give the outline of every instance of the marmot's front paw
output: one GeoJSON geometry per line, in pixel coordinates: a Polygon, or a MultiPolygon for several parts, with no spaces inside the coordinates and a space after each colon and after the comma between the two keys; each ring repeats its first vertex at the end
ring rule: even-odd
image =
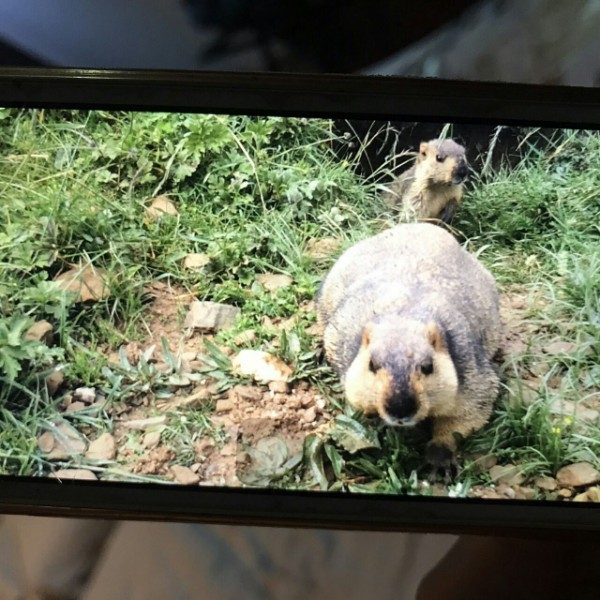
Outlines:
{"type": "Polygon", "coordinates": [[[457,473],[457,465],[454,452],[447,446],[431,441],[427,446],[425,456],[427,464],[431,467],[429,478],[431,481],[435,481],[439,475],[443,476],[445,482],[448,483],[453,480],[457,473]]]}

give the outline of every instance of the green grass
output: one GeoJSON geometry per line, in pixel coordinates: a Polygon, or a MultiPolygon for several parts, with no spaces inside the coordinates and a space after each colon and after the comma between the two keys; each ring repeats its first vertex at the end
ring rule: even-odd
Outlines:
{"type": "MultiPolygon", "coordinates": [[[[173,394],[173,378],[185,375],[163,347],[155,350],[169,365],[168,373],[159,372],[146,358],[109,367],[105,352],[147,337],[145,286],[159,280],[190,290],[197,298],[239,305],[243,313],[232,330],[221,332],[207,349],[207,371],[224,390],[238,382],[222,349],[237,350],[236,335],[252,328],[257,338],[240,346],[267,350],[295,367],[294,379],[309,381],[325,397],[337,423],[329,434],[307,439],[303,461],[272,482],[277,486],[431,494],[422,484],[422,455],[426,439],[422,432],[393,430],[350,411],[344,404],[339,384],[330,368],[321,361],[318,341],[305,330],[316,322],[314,312],[302,310],[336,256],[316,263],[306,255],[310,240],[333,237],[340,241],[339,251],[395,222],[379,200],[379,186],[392,165],[391,159],[369,177],[357,174],[361,153],[394,132],[387,124],[375,124],[358,146],[358,153],[339,158],[355,140],[337,134],[330,120],[30,110],[0,110],[0,192],[5,200],[0,208],[0,338],[0,474],[44,474],[51,469],[35,446],[48,421],[59,417],[61,397],[49,399],[42,384],[45,371],[59,364],[65,375],[64,394],[81,385],[96,386],[112,404],[150,402],[173,394]],[[57,288],[52,278],[83,260],[107,271],[111,295],[97,303],[81,304],[57,288]],[[53,348],[22,339],[27,326],[37,319],[48,319],[56,328],[53,348]],[[180,215],[153,221],[145,216],[149,198],[167,192],[180,215]],[[258,273],[288,273],[294,284],[270,294],[254,282],[258,273]],[[211,261],[201,273],[183,269],[182,260],[190,252],[207,254],[211,261]],[[269,329],[263,318],[297,320],[286,334],[269,329]]],[[[494,274],[503,292],[524,294],[529,300],[518,316],[525,347],[499,365],[504,388],[489,426],[464,441],[461,473],[450,493],[463,496],[473,484],[489,485],[489,476],[477,470],[469,457],[492,453],[501,464],[515,463],[532,479],[580,459],[600,464],[600,425],[555,416],[551,407],[562,400],[600,405],[600,135],[594,132],[558,132],[541,147],[525,130],[517,166],[493,168],[484,153],[480,174],[473,176],[455,226],[459,237],[494,274]],[[574,344],[568,354],[549,354],[543,349],[557,340],[574,344]]],[[[185,465],[194,462],[194,441],[207,434],[222,444],[222,432],[211,424],[212,403],[172,415],[162,437],[185,465]]],[[[109,413],[63,416],[91,438],[116,427],[109,413]]],[[[131,434],[133,453],[140,452],[140,435],[131,434]]],[[[100,472],[116,477],[113,466],[94,466],[100,472]]]]}

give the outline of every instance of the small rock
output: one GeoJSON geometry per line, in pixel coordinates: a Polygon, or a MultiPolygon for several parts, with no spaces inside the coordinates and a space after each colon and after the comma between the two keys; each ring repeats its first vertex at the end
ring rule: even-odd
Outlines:
{"type": "Polygon", "coordinates": [[[190,468],[194,473],[198,473],[202,465],[198,462],[197,462],[193,464],[192,464],[190,468]]]}
{"type": "Polygon", "coordinates": [[[206,439],[202,439],[196,442],[194,449],[195,449],[196,456],[199,461],[203,461],[212,454],[214,453],[215,449],[215,444],[210,440],[206,439]]]}
{"type": "Polygon", "coordinates": [[[57,370],[47,376],[45,380],[47,389],[50,396],[54,396],[58,391],[60,387],[64,381],[64,376],[62,371],[57,370]]]}
{"type": "Polygon", "coordinates": [[[256,281],[266,289],[267,291],[272,292],[282,288],[288,287],[292,284],[293,280],[290,276],[283,274],[260,274],[256,276],[256,281]]]}
{"type": "Polygon", "coordinates": [[[596,486],[588,488],[587,492],[588,500],[593,502],[600,503],[600,488],[599,486],[596,486]]]}
{"type": "Polygon", "coordinates": [[[160,442],[161,434],[161,430],[155,430],[145,434],[142,440],[142,446],[146,449],[152,449],[158,446],[160,442]]]}
{"type": "Polygon", "coordinates": [[[86,408],[86,406],[83,402],[75,401],[76,402],[72,402],[66,407],[65,412],[67,414],[75,412],[82,410],[86,408]]]}
{"type": "Polygon", "coordinates": [[[514,489],[515,493],[515,497],[518,499],[530,500],[535,498],[535,491],[533,488],[521,486],[515,486],[514,489]]]}
{"type": "Polygon", "coordinates": [[[158,427],[167,423],[167,416],[157,416],[143,419],[133,419],[128,421],[124,421],[123,424],[126,428],[131,429],[143,431],[148,430],[152,428],[158,427]]]}
{"type": "Polygon", "coordinates": [[[301,405],[306,408],[314,405],[314,398],[310,396],[304,396],[300,398],[301,405]]]}
{"type": "Polygon", "coordinates": [[[190,253],[184,258],[183,265],[185,269],[192,270],[200,270],[209,264],[211,259],[207,254],[199,253],[190,253]]]}
{"type": "Polygon", "coordinates": [[[562,489],[560,489],[557,493],[559,497],[566,498],[570,498],[572,495],[573,494],[571,490],[564,488],[562,489]]]}
{"type": "Polygon", "coordinates": [[[483,455],[479,456],[473,456],[473,466],[477,472],[483,472],[488,471],[497,465],[498,460],[495,455],[483,455]]]}
{"type": "Polygon", "coordinates": [[[175,216],[179,214],[173,203],[165,195],[161,195],[154,198],[149,206],[146,210],[147,217],[153,220],[157,220],[164,215],[175,216]]]}
{"type": "Polygon", "coordinates": [[[230,399],[237,398],[254,402],[258,402],[262,399],[263,393],[261,389],[255,386],[243,385],[236,385],[231,391],[230,395],[230,399]]]}
{"type": "Polygon", "coordinates": [[[304,411],[303,417],[302,417],[305,422],[307,423],[311,423],[315,421],[316,417],[316,407],[312,406],[304,411]]]}
{"type": "Polygon", "coordinates": [[[189,468],[184,466],[176,465],[170,466],[170,470],[174,477],[177,482],[183,485],[196,485],[200,482],[200,477],[189,468]]]}
{"type": "Polygon", "coordinates": [[[37,440],[37,445],[40,450],[45,453],[49,453],[54,446],[55,442],[54,437],[51,433],[47,431],[40,436],[37,440]]]}
{"type": "Polygon", "coordinates": [[[570,354],[576,349],[576,345],[570,342],[562,341],[557,341],[542,347],[543,352],[551,355],[570,354]]]}
{"type": "Polygon", "coordinates": [[[596,421],[600,415],[599,411],[588,408],[572,401],[556,399],[551,403],[550,407],[551,413],[573,417],[581,421],[588,423],[592,423],[596,421]]]}
{"type": "Polygon", "coordinates": [[[76,297],[76,302],[99,301],[109,295],[108,276],[106,270],[95,267],[91,264],[88,264],[73,268],[55,277],[54,281],[58,283],[60,288],[73,293],[76,297]]]}
{"type": "Polygon", "coordinates": [[[568,487],[577,487],[587,485],[591,485],[600,481],[600,472],[593,467],[593,465],[587,462],[582,462],[569,465],[562,468],[557,473],[556,478],[561,486],[568,487]]]}
{"type": "Polygon", "coordinates": [[[496,491],[503,496],[510,499],[516,499],[516,493],[514,489],[505,483],[501,483],[496,486],[496,491]]]}
{"type": "Polygon", "coordinates": [[[534,483],[536,487],[549,491],[554,491],[558,486],[558,482],[554,478],[548,477],[541,477],[536,479],[534,483]]]}
{"type": "Polygon", "coordinates": [[[85,387],[81,387],[76,389],[73,393],[73,400],[85,403],[90,404],[94,402],[96,398],[96,392],[94,388],[85,387]]]}
{"type": "Polygon", "coordinates": [[[474,491],[474,496],[484,499],[504,499],[505,497],[492,488],[476,488],[474,491]]]}
{"type": "Polygon", "coordinates": [[[270,391],[275,393],[284,394],[289,393],[289,384],[284,381],[271,381],[268,385],[270,391]]]}
{"type": "Polygon", "coordinates": [[[236,319],[241,312],[239,308],[225,304],[213,302],[195,300],[191,305],[184,322],[184,329],[194,328],[208,331],[212,331],[230,328],[234,325],[236,319]]]}
{"type": "Polygon", "coordinates": [[[495,465],[489,469],[489,473],[492,480],[496,482],[506,484],[507,486],[516,485],[520,485],[525,479],[524,475],[520,473],[518,467],[511,464],[505,465],[495,465]]]}
{"type": "Polygon", "coordinates": [[[330,237],[310,240],[307,244],[306,249],[306,255],[315,261],[320,261],[327,258],[336,252],[340,246],[340,240],[330,237]]]}
{"type": "Polygon", "coordinates": [[[104,461],[113,460],[116,456],[116,443],[114,438],[110,433],[106,432],[99,436],[95,441],[91,443],[86,453],[86,459],[104,461]]]}
{"type": "Polygon", "coordinates": [[[596,502],[596,503],[600,502],[600,487],[596,486],[595,487],[591,487],[584,491],[576,495],[573,499],[573,501],[578,502],[596,502]]]}
{"type": "Polygon", "coordinates": [[[49,460],[66,460],[74,456],[82,454],[85,452],[87,446],[86,442],[75,428],[65,422],[55,425],[53,429],[47,432],[54,439],[51,445],[47,436],[45,436],[42,444],[50,449],[44,457],[49,460]]]}
{"type": "Polygon", "coordinates": [[[61,469],[54,472],[49,475],[50,478],[55,478],[61,480],[72,480],[76,479],[89,480],[97,480],[96,475],[92,471],[85,469],[61,469]]]}
{"type": "Polygon", "coordinates": [[[247,350],[241,350],[233,360],[234,369],[241,375],[250,376],[258,381],[268,383],[274,381],[288,381],[292,374],[292,369],[282,361],[266,352],[262,351],[246,349],[247,350]]]}
{"type": "Polygon", "coordinates": [[[42,342],[48,346],[52,345],[53,337],[53,327],[47,320],[41,320],[34,323],[25,334],[24,339],[30,341],[38,341],[42,342]]]}
{"type": "Polygon", "coordinates": [[[234,344],[239,346],[244,344],[253,342],[256,339],[257,335],[255,330],[247,330],[239,333],[233,340],[234,344]]]}
{"type": "Polygon", "coordinates": [[[587,491],[576,495],[573,499],[574,502],[585,502],[589,501],[588,498],[587,491]]]}
{"type": "Polygon", "coordinates": [[[215,407],[215,412],[228,412],[234,409],[235,405],[233,401],[228,399],[217,400],[215,407]]]}

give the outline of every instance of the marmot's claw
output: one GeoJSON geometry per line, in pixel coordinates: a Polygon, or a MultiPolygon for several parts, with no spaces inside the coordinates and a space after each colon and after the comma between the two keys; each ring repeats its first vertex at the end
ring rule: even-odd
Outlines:
{"type": "Polygon", "coordinates": [[[426,461],[431,467],[429,477],[429,481],[436,481],[441,474],[446,484],[451,482],[457,476],[457,465],[455,456],[452,450],[448,447],[434,442],[430,442],[427,447],[426,452],[426,461]]]}

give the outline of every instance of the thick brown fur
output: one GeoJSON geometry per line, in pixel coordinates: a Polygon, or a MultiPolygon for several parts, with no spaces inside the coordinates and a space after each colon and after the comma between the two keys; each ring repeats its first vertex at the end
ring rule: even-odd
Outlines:
{"type": "Polygon", "coordinates": [[[420,219],[438,219],[446,223],[450,223],[461,202],[463,195],[463,183],[467,178],[469,169],[464,147],[450,139],[437,139],[421,143],[414,165],[395,180],[384,194],[386,202],[402,211],[409,217],[420,219]]]}
{"type": "Polygon", "coordinates": [[[498,348],[502,329],[499,314],[498,292],[492,275],[444,229],[428,223],[413,223],[399,225],[358,243],[343,253],[323,281],[317,297],[317,314],[324,341],[326,357],[341,377],[348,403],[366,413],[377,414],[391,425],[412,425],[429,418],[433,424],[433,436],[428,449],[428,460],[440,467],[452,462],[455,448],[455,433],[465,437],[484,426],[489,420],[500,382],[490,361],[498,348]]]}

